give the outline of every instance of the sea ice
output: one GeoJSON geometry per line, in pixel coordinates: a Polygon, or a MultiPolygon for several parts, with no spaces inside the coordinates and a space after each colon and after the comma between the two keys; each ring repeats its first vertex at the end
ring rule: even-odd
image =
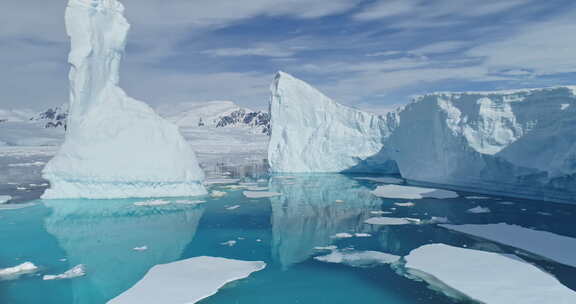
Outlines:
{"type": "Polygon", "coordinates": [[[402,207],[412,207],[416,205],[412,202],[407,202],[405,203],[394,203],[394,205],[402,207]]]}
{"type": "Polygon", "coordinates": [[[489,213],[492,211],[489,208],[480,206],[477,206],[473,208],[467,210],[468,213],[480,214],[485,213],[489,213]]]}
{"type": "Polygon", "coordinates": [[[204,175],[198,164],[194,151],[178,131],[178,127],[157,115],[152,108],[144,103],[131,98],[119,87],[119,69],[130,25],[125,18],[123,5],[118,0],[69,0],[66,12],[66,28],[71,41],[69,61],[72,66],[69,74],[70,82],[70,107],[65,141],[56,155],[43,169],[43,177],[50,181],[51,186],[42,197],[46,199],[75,198],[112,198],[186,196],[202,195],[207,193],[202,183],[204,175]]]}
{"type": "Polygon", "coordinates": [[[574,267],[576,267],[576,260],[574,256],[576,252],[576,239],[544,231],[540,231],[503,223],[497,224],[475,225],[472,224],[464,225],[439,225],[445,228],[485,239],[524,250],[553,261],[574,267]]]}
{"type": "Polygon", "coordinates": [[[144,251],[148,250],[148,247],[146,246],[143,246],[139,247],[134,247],[133,250],[136,251],[144,251]]]}
{"type": "Polygon", "coordinates": [[[161,265],[154,266],[141,281],[131,288],[109,302],[109,304],[156,304],[160,303],[167,304],[196,303],[217,293],[219,289],[228,283],[248,277],[254,272],[260,271],[266,267],[266,263],[259,261],[245,261],[203,256],[161,265]]]}
{"type": "Polygon", "coordinates": [[[233,210],[237,209],[241,207],[240,205],[234,205],[232,206],[226,207],[227,210],[233,210]]]}
{"type": "Polygon", "coordinates": [[[354,235],[349,233],[338,233],[334,235],[333,234],[332,238],[337,239],[351,238],[355,236],[354,235]]]}
{"type": "Polygon", "coordinates": [[[237,179],[208,179],[204,181],[204,185],[213,185],[230,184],[234,184],[239,182],[241,180],[237,179]]]}
{"type": "Polygon", "coordinates": [[[275,192],[269,192],[263,191],[259,192],[249,191],[244,191],[243,194],[245,196],[248,198],[256,199],[259,198],[266,198],[278,196],[282,195],[281,193],[275,192]]]}
{"type": "Polygon", "coordinates": [[[368,233],[355,233],[354,236],[357,237],[362,237],[360,238],[367,237],[371,237],[372,235],[368,233]]]}
{"type": "Polygon", "coordinates": [[[202,200],[177,200],[173,201],[174,204],[189,205],[194,205],[206,203],[206,201],[202,200]]]}
{"type": "Polygon", "coordinates": [[[14,280],[19,278],[20,276],[28,274],[34,273],[38,270],[37,266],[30,262],[26,262],[16,266],[3,269],[0,269],[0,281],[14,280]]]}
{"type": "Polygon", "coordinates": [[[7,165],[10,167],[29,167],[38,166],[42,166],[46,164],[45,162],[32,162],[28,163],[17,163],[7,165]]]}
{"type": "Polygon", "coordinates": [[[251,187],[247,187],[246,190],[251,191],[264,191],[268,190],[268,187],[264,187],[250,186],[251,187]]]}
{"type": "Polygon", "coordinates": [[[214,190],[210,192],[210,196],[213,198],[219,198],[223,197],[227,195],[227,193],[222,191],[221,191],[214,190]]]}
{"type": "Polygon", "coordinates": [[[362,251],[340,250],[334,250],[328,255],[313,257],[319,261],[329,263],[339,263],[344,264],[355,267],[368,267],[377,266],[383,264],[391,264],[397,262],[401,257],[393,255],[387,253],[375,251],[362,251]]]}
{"type": "Polygon", "coordinates": [[[424,280],[437,289],[452,297],[463,299],[472,299],[481,303],[500,304],[518,303],[527,304],[537,304],[546,303],[565,304],[576,303],[576,293],[564,286],[554,277],[532,265],[510,256],[494,253],[454,247],[442,244],[432,244],[423,246],[410,252],[405,258],[406,262],[405,266],[409,276],[424,280]]]}
{"type": "Polygon", "coordinates": [[[221,243],[221,245],[232,247],[236,245],[237,243],[237,241],[235,240],[231,240],[221,243]]]}
{"type": "Polygon", "coordinates": [[[12,198],[11,196],[7,195],[0,195],[0,204],[4,204],[11,200],[12,198]]]}
{"type": "Polygon", "coordinates": [[[67,271],[62,274],[56,275],[45,275],[43,276],[43,280],[54,280],[71,279],[84,276],[86,275],[86,269],[85,265],[80,264],[82,265],[78,265],[67,271]]]}
{"type": "Polygon", "coordinates": [[[441,199],[454,198],[458,197],[458,193],[448,190],[427,188],[407,186],[395,185],[385,185],[379,186],[371,193],[379,197],[391,198],[404,199],[415,199],[432,198],[441,199]]]}
{"type": "Polygon", "coordinates": [[[375,225],[403,225],[414,224],[418,224],[421,222],[419,219],[407,218],[402,218],[380,217],[372,217],[363,222],[365,223],[375,225]]]}
{"type": "Polygon", "coordinates": [[[393,212],[387,211],[383,211],[377,210],[379,211],[370,211],[371,214],[378,215],[386,215],[393,214],[393,212]]]}

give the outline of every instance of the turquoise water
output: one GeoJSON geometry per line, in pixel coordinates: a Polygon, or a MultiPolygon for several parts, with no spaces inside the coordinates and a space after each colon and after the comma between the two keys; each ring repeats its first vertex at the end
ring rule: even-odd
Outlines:
{"type": "MultiPolygon", "coordinates": [[[[335,245],[341,248],[380,251],[402,256],[425,244],[440,243],[514,254],[515,249],[455,233],[434,225],[377,226],[363,223],[366,219],[376,216],[370,212],[381,210],[393,212],[389,216],[429,219],[433,216],[446,217],[453,224],[510,223],[576,238],[573,221],[576,217],[576,206],[525,200],[518,200],[493,197],[465,199],[471,193],[461,193],[461,198],[408,200],[378,198],[369,193],[380,183],[356,179],[352,176],[328,174],[299,176],[292,178],[244,177],[243,182],[255,182],[283,195],[270,198],[248,199],[241,193],[246,189],[231,189],[223,185],[212,186],[210,190],[226,191],[227,195],[221,198],[204,197],[205,203],[197,205],[172,204],[154,207],[134,206],[135,200],[88,200],[36,201],[34,206],[16,210],[0,210],[0,269],[30,261],[41,267],[40,274],[59,274],[79,264],[86,264],[87,276],[76,279],[44,282],[39,274],[10,281],[0,281],[0,303],[104,303],[132,286],[154,265],[203,255],[245,260],[261,260],[269,264],[265,270],[253,274],[248,278],[228,285],[201,303],[434,303],[463,303],[428,288],[426,284],[401,277],[388,265],[363,268],[319,262],[313,257],[327,253],[313,249],[317,246],[335,245]],[[357,233],[370,233],[372,237],[362,238],[333,239],[333,235],[340,232],[357,233]],[[491,213],[473,214],[465,211],[476,206],[488,207],[491,213]],[[414,201],[415,207],[399,207],[393,203],[414,201]],[[237,240],[236,246],[221,245],[229,240],[237,240]],[[147,251],[135,251],[131,249],[147,245],[147,251]],[[226,208],[235,205],[241,206],[233,211],[226,208]]],[[[532,262],[556,276],[565,285],[576,290],[576,269],[551,262],[528,258],[532,262]]],[[[43,189],[30,190],[28,196],[38,195],[43,189]]]]}

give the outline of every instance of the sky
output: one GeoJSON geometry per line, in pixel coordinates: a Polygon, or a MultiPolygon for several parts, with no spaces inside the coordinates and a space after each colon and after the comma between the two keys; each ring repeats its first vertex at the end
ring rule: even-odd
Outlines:
{"type": "MultiPolygon", "coordinates": [[[[266,109],[269,98],[269,87],[276,71],[282,70],[306,81],[340,103],[383,114],[398,105],[408,103],[412,96],[437,91],[473,91],[541,87],[576,83],[576,1],[570,0],[242,0],[122,0],[132,27],[121,71],[121,86],[132,96],[155,106],[214,100],[230,100],[253,109],[266,109]]],[[[65,0],[19,0],[3,2],[0,13],[0,109],[20,108],[43,109],[68,101],[67,58],[69,45],[64,26],[65,0]]]]}

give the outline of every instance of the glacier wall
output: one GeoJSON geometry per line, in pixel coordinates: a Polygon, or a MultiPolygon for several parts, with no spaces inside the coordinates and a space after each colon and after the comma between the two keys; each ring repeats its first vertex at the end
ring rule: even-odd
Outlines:
{"type": "Polygon", "coordinates": [[[388,153],[397,163],[403,177],[410,180],[458,186],[467,189],[505,194],[511,194],[535,198],[569,201],[576,198],[576,102],[575,87],[565,87],[494,92],[448,93],[433,93],[416,98],[413,102],[398,110],[400,121],[398,126],[387,140],[388,153]]]}
{"type": "Polygon", "coordinates": [[[495,92],[435,93],[417,97],[409,104],[383,117],[360,111],[338,104],[304,82],[280,71],[272,86],[271,110],[272,135],[268,153],[272,172],[362,172],[399,173],[406,179],[416,182],[448,185],[465,190],[561,201],[575,201],[576,195],[576,87],[572,86],[495,92]]]}
{"type": "Polygon", "coordinates": [[[385,155],[380,154],[378,159],[370,158],[383,149],[383,139],[389,137],[396,122],[394,116],[384,117],[354,109],[337,103],[303,81],[283,72],[278,72],[271,87],[272,95],[270,104],[271,122],[272,129],[268,154],[268,160],[273,171],[280,172],[306,173],[313,172],[339,172],[343,171],[356,172],[374,171],[396,173],[397,169],[394,163],[385,155]]]}
{"type": "Polygon", "coordinates": [[[71,40],[70,65],[70,114],[68,118],[68,130],[65,141],[57,155],[46,166],[42,175],[50,181],[51,187],[44,193],[43,198],[105,198],[200,195],[207,193],[201,183],[204,177],[192,149],[180,134],[177,127],[160,117],[146,104],[131,98],[119,87],[119,65],[124,52],[127,35],[130,25],[124,17],[124,8],[118,0],[69,0],[66,12],[66,28],[71,40]]]}

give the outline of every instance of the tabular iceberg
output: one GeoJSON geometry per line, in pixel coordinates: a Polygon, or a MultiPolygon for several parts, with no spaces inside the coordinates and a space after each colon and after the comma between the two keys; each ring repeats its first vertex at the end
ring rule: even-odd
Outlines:
{"type": "Polygon", "coordinates": [[[272,135],[268,153],[272,172],[361,172],[400,173],[402,177],[412,181],[450,185],[464,189],[568,202],[576,199],[576,105],[576,86],[565,86],[549,88],[494,92],[434,93],[415,98],[411,103],[383,117],[349,108],[338,104],[307,84],[280,71],[273,82],[271,103],[272,135]]]}
{"type": "Polygon", "coordinates": [[[494,92],[448,93],[435,93],[419,97],[399,111],[400,123],[387,141],[387,146],[392,148],[388,153],[397,163],[405,179],[458,186],[468,189],[563,201],[570,201],[576,198],[576,125],[576,107],[570,105],[576,104],[576,87],[565,86],[549,88],[494,92]]]}
{"type": "Polygon", "coordinates": [[[384,139],[389,136],[396,123],[395,116],[384,117],[354,109],[337,103],[306,83],[284,72],[278,72],[271,87],[272,95],[270,107],[272,131],[269,147],[268,158],[273,171],[301,173],[312,172],[339,172],[343,171],[358,172],[397,172],[394,162],[381,153],[377,159],[367,159],[382,150],[384,139]]]}
{"type": "Polygon", "coordinates": [[[123,16],[124,8],[118,0],[69,0],[66,12],[66,28],[71,40],[71,50],[68,61],[72,64],[70,75],[70,112],[65,143],[55,157],[48,163],[42,175],[51,182],[51,188],[44,193],[43,198],[104,198],[199,195],[207,193],[201,183],[204,177],[192,149],[179,132],[177,127],[160,117],[146,104],[131,98],[119,87],[119,67],[130,25],[123,16]]]}

